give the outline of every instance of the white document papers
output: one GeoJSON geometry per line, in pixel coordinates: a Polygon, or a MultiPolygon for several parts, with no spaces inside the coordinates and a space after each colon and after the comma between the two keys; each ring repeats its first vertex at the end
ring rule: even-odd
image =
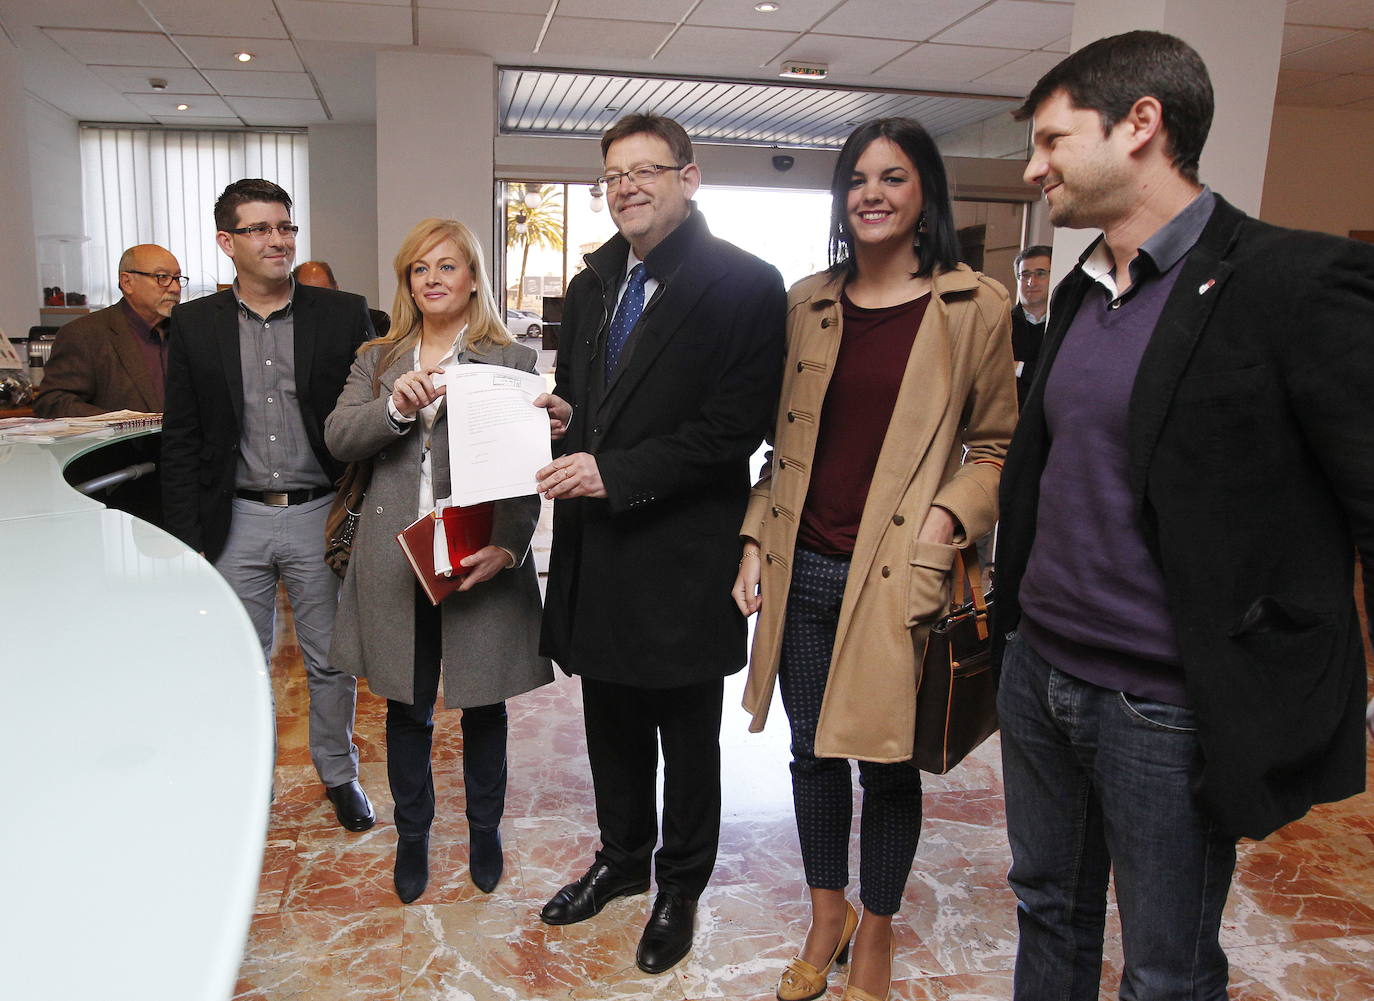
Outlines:
{"type": "Polygon", "coordinates": [[[445,366],[452,502],[461,506],[536,493],[535,473],[552,461],[547,411],[532,405],[534,398],[548,390],[543,376],[504,367],[479,364],[445,366]]]}

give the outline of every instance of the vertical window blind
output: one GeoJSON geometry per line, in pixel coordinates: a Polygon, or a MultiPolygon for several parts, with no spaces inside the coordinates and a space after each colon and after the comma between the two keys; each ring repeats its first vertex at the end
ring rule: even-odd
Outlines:
{"type": "Polygon", "coordinates": [[[229,182],[246,177],[262,177],[281,185],[293,198],[292,218],[303,226],[297,240],[297,261],[309,260],[309,235],[305,224],[309,216],[308,139],[305,133],[152,129],[84,126],[81,134],[84,216],[87,236],[85,265],[89,303],[106,305],[119,299],[116,270],[119,258],[127,247],[143,243],[160,244],[177,257],[190,281],[182,301],[213,292],[219,284],[233,281],[233,265],[216,244],[212,205],[229,182]]]}

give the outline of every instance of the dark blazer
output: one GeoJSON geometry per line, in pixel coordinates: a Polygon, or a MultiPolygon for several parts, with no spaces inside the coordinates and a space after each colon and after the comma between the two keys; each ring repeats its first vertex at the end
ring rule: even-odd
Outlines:
{"type": "MultiPolygon", "coordinates": [[[[1130,400],[1129,437],[1130,472],[1141,532],[1163,573],[1205,764],[1195,792],[1203,810],[1231,834],[1260,838],[1304,814],[1313,803],[1342,799],[1364,789],[1365,666],[1353,596],[1353,550],[1374,551],[1374,247],[1323,235],[1281,229],[1253,220],[1218,198],[1214,214],[1184,264],[1141,362],[1130,400]]],[[[1002,478],[994,657],[1019,619],[1018,589],[1034,539],[1040,478],[1050,445],[1043,413],[1044,387],[1066,330],[1092,282],[1081,271],[1081,262],[1054,293],[1039,369],[1008,454],[1002,478]]]]}
{"type": "Polygon", "coordinates": [[[1013,359],[1022,364],[1020,373],[1016,378],[1016,387],[1019,407],[1023,407],[1035,374],[1046,323],[1036,324],[1031,322],[1026,315],[1022,306],[1018,304],[1011,310],[1012,322],[1011,332],[1013,359]]]}
{"type": "Polygon", "coordinates": [[[573,405],[573,416],[560,452],[594,454],[609,498],[557,501],[541,649],[571,674],[646,688],[675,687],[715,680],[745,665],[745,621],[729,597],[739,558],[739,529],[750,485],[748,461],[762,441],[775,407],[784,353],[785,291],[777,269],[712,235],[696,209],[644,261],[661,285],[646,307],[608,386],[604,381],[603,343],[627,261],[629,245],[619,234],[586,258],[587,267],[568,286],[554,393],[573,405]]]}
{"type": "Polygon", "coordinates": [[[83,416],[125,409],[143,412],[159,412],[162,408],[162,391],[157,378],[149,370],[143,354],[133,339],[121,300],[116,304],[82,317],[64,326],[57,334],[34,407],[36,416],[48,418],[83,416]]]}
{"type": "MultiPolygon", "coordinates": [[[[172,312],[162,447],[162,477],[165,528],[212,561],[219,555],[228,533],[240,442],[244,401],[236,298],[230,289],[177,306],[172,312]]],[[[334,459],[325,446],[322,423],[334,408],[346,380],[357,348],[373,334],[366,303],[362,296],[296,284],[293,299],[294,361],[298,400],[310,446],[331,481],[340,475],[344,465],[334,459]]]]}

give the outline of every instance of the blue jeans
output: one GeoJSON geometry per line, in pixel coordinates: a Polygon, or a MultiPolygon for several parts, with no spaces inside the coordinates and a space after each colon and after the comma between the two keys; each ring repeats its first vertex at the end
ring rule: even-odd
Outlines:
{"type": "Polygon", "coordinates": [[[1226,1001],[1227,961],[1217,936],[1235,861],[1235,840],[1223,835],[1196,807],[1190,787],[1203,765],[1192,711],[1100,688],[1053,668],[1017,635],[1008,643],[1002,669],[999,705],[1008,832],[1013,858],[1009,881],[1018,898],[1019,939],[1013,996],[1018,1001],[1094,1001],[1098,998],[1108,877],[1114,872],[1125,959],[1120,992],[1123,1001],[1226,1001]]]}

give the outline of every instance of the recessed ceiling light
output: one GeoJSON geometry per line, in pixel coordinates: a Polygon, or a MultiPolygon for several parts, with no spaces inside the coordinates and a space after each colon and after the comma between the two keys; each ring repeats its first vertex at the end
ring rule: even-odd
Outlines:
{"type": "Polygon", "coordinates": [[[255,56],[251,53],[246,51],[241,51],[234,53],[235,59],[240,62],[246,63],[252,60],[255,56]]]}
{"type": "Polygon", "coordinates": [[[781,5],[773,0],[762,0],[754,5],[754,10],[761,13],[772,13],[778,11],[781,5]]]}
{"type": "Polygon", "coordinates": [[[185,111],[189,110],[190,106],[185,103],[181,103],[176,106],[176,110],[181,111],[185,111]]]}

